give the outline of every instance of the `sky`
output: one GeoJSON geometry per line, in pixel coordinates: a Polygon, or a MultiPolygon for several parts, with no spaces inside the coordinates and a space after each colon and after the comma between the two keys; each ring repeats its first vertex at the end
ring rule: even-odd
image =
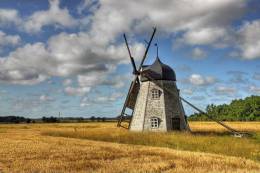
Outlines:
{"type": "MultiPolygon", "coordinates": [[[[39,118],[43,116],[58,116],[60,111],[62,117],[88,117],[93,116],[114,117],[120,114],[130,83],[133,77],[131,65],[122,35],[125,32],[129,41],[131,51],[138,66],[145,49],[146,44],[144,40],[148,40],[152,32],[152,27],[157,26],[157,32],[149,52],[145,64],[150,64],[155,60],[156,54],[155,42],[159,47],[159,56],[162,62],[171,66],[175,71],[177,78],[177,85],[182,96],[201,109],[205,109],[208,104],[217,104],[230,103],[231,100],[244,98],[251,95],[260,95],[260,2],[256,0],[165,0],[161,1],[153,0],[62,0],[0,0],[0,116],[13,115],[34,118],[39,118]]],[[[188,116],[195,111],[184,104],[185,111],[188,116]]]]}

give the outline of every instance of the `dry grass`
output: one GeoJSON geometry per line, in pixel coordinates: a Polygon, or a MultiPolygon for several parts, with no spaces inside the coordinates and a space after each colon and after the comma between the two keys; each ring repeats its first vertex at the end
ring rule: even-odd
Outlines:
{"type": "MultiPolygon", "coordinates": [[[[192,131],[198,132],[225,132],[226,130],[225,128],[221,126],[216,123],[212,122],[203,122],[197,121],[199,122],[194,121],[190,123],[190,128],[191,126],[192,131]]],[[[241,131],[254,132],[260,132],[260,122],[223,122],[226,124],[237,130],[241,131]]]]}
{"type": "MultiPolygon", "coordinates": [[[[157,133],[153,134],[147,133],[130,133],[122,129],[115,128],[115,124],[107,123],[90,123],[86,124],[46,124],[24,125],[0,125],[0,147],[0,172],[98,172],[192,172],[196,173],[203,172],[260,172],[260,163],[258,162],[239,157],[231,157],[222,155],[176,150],[167,148],[136,145],[122,144],[89,140],[75,139],[76,138],[86,138],[90,139],[96,136],[96,140],[103,140],[107,134],[109,136],[105,140],[112,141],[118,138],[119,142],[131,143],[131,140],[138,144],[139,139],[142,145],[149,145],[156,141],[157,147],[168,141],[168,147],[172,145],[172,140],[177,142],[177,148],[185,143],[194,145],[203,141],[207,143],[209,138],[216,147],[220,143],[214,143],[223,138],[226,146],[230,146],[230,152],[234,148],[233,144],[237,143],[235,147],[249,145],[251,147],[243,149],[250,152],[254,149],[259,155],[259,143],[253,139],[238,139],[227,136],[199,135],[194,135],[179,133],[171,133],[165,134],[157,133]],[[52,135],[68,134],[71,138],[44,136],[41,133],[52,135]],[[233,139],[230,144],[230,138],[233,139]]],[[[197,122],[190,125],[195,127],[198,132],[202,126],[198,126],[197,122]]]]}
{"type": "MultiPolygon", "coordinates": [[[[67,137],[72,138],[87,139],[91,140],[130,144],[151,146],[164,147],[171,148],[181,150],[196,151],[220,154],[231,156],[235,156],[247,158],[260,161],[260,140],[259,136],[255,135],[254,138],[235,138],[221,128],[219,129],[218,125],[208,122],[205,123],[205,128],[200,122],[199,126],[197,122],[195,124],[191,123],[194,132],[193,134],[180,132],[162,133],[140,133],[130,132],[124,129],[115,127],[115,124],[100,124],[100,128],[93,124],[93,127],[89,126],[89,127],[80,126],[76,128],[68,128],[64,129],[60,128],[57,129],[47,130],[42,133],[43,135],[67,137]],[[210,124],[212,125],[212,129],[210,129],[210,124]]],[[[239,130],[244,130],[244,127],[240,125],[239,130]]],[[[248,129],[247,125],[244,126],[248,129]]]]}

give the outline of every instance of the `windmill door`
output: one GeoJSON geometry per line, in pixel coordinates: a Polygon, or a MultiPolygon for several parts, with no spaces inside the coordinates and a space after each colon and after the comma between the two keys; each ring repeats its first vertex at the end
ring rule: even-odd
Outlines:
{"type": "Polygon", "coordinates": [[[180,118],[172,118],[172,124],[173,130],[180,130],[180,118]]]}

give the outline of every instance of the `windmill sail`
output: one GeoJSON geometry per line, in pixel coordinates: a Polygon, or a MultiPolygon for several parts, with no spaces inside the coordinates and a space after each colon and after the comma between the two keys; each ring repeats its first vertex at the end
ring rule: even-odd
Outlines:
{"type": "Polygon", "coordinates": [[[156,31],[156,28],[154,28],[154,29],[147,46],[138,69],[136,69],[135,63],[130,51],[127,40],[125,35],[124,33],[124,38],[129,55],[133,68],[133,72],[135,76],[134,80],[132,82],[127,95],[125,102],[118,120],[117,126],[121,127],[121,122],[123,121],[125,113],[126,108],[130,108],[130,109],[134,110],[137,97],[140,87],[140,82],[138,76],[139,74],[143,64],[146,57],[152,41],[156,31]]]}
{"type": "Polygon", "coordinates": [[[127,101],[126,106],[127,107],[131,109],[134,109],[137,98],[138,93],[140,88],[140,84],[138,83],[136,83],[132,82],[130,88],[132,88],[131,92],[129,89],[129,97],[127,101]]]}

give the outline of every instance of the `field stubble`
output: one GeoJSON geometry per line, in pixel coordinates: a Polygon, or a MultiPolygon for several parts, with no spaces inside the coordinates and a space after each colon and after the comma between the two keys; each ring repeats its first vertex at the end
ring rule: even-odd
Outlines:
{"type": "Polygon", "coordinates": [[[230,123],[231,126],[240,130],[246,131],[257,132],[254,138],[235,138],[225,133],[225,130],[211,122],[192,122],[190,125],[195,134],[171,132],[173,133],[135,133],[129,132],[124,129],[119,129],[115,127],[115,123],[49,124],[19,125],[0,125],[0,171],[7,172],[192,172],[260,172],[259,156],[260,144],[259,137],[260,123],[230,123]]]}

